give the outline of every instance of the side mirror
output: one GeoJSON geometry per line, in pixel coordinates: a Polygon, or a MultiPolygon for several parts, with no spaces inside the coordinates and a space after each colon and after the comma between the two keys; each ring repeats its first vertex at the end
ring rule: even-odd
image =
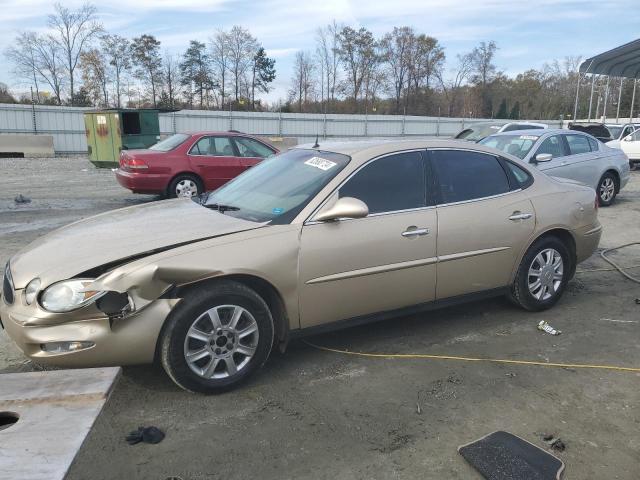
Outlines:
{"type": "Polygon", "coordinates": [[[537,154],[534,159],[536,163],[542,163],[551,161],[553,157],[552,158],[552,154],[537,154]]]}
{"type": "Polygon", "coordinates": [[[336,220],[340,218],[361,218],[365,217],[369,214],[369,210],[366,204],[360,200],[350,197],[344,197],[339,199],[331,205],[326,205],[312,220],[322,222],[336,220]]]}

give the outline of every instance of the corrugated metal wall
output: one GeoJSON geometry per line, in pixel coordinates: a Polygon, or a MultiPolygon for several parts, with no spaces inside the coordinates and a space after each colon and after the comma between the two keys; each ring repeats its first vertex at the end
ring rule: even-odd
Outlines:
{"type": "MultiPolygon", "coordinates": [[[[480,119],[443,118],[411,116],[368,115],[304,114],[268,112],[238,112],[183,110],[177,112],[160,114],[160,133],[167,135],[175,132],[216,131],[236,130],[257,135],[297,137],[300,143],[312,142],[316,136],[339,138],[414,136],[452,136],[465,126],[482,120],[480,119]]],[[[54,147],[57,153],[86,153],[86,141],[83,114],[88,108],[0,104],[0,133],[49,134],[54,136],[54,147]]],[[[554,126],[561,126],[559,121],[543,121],[554,126]]]]}

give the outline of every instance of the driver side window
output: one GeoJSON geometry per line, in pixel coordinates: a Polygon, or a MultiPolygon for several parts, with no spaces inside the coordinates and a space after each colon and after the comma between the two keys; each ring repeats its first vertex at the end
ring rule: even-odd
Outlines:
{"type": "Polygon", "coordinates": [[[545,139],[540,146],[536,152],[534,156],[540,154],[551,154],[552,158],[556,158],[566,156],[565,152],[561,137],[559,135],[555,135],[545,139]]]}
{"type": "Polygon", "coordinates": [[[364,202],[368,206],[370,214],[389,212],[418,208],[426,206],[426,178],[425,165],[420,152],[407,152],[390,155],[371,162],[362,168],[339,189],[339,197],[354,197],[364,202]]]}

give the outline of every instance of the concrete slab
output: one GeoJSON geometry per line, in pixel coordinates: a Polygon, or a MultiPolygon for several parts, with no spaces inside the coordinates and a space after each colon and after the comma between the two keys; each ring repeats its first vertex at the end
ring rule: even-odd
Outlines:
{"type": "Polygon", "coordinates": [[[106,401],[121,371],[119,367],[115,368],[49,371],[0,375],[0,412],[11,412],[19,415],[18,422],[0,431],[0,479],[49,480],[63,479],[79,449],[106,401]]]}
{"type": "Polygon", "coordinates": [[[0,153],[21,153],[26,157],[52,157],[55,155],[54,150],[53,136],[49,135],[17,134],[0,134],[0,153]]]}

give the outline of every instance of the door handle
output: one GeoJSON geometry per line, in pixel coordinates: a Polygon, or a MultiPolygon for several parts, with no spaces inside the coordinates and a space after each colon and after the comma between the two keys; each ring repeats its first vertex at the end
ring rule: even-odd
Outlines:
{"type": "Polygon", "coordinates": [[[419,236],[423,236],[429,234],[430,232],[428,228],[413,228],[409,227],[406,231],[404,231],[401,235],[406,238],[410,238],[419,236]]]}
{"type": "Polygon", "coordinates": [[[509,217],[509,220],[516,221],[521,220],[525,220],[530,218],[534,215],[531,213],[527,213],[515,212],[509,217]]]}

